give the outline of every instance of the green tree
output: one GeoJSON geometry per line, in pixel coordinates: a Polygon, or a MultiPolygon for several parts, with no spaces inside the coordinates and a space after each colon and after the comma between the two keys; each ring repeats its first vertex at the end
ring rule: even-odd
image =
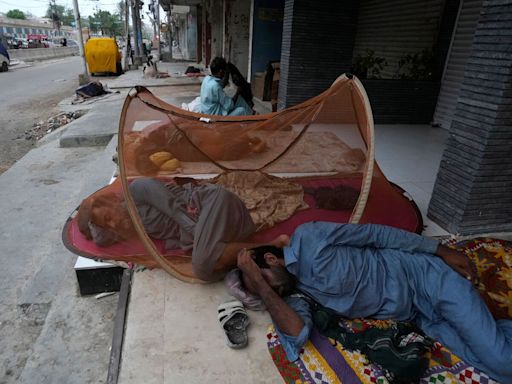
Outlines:
{"type": "Polygon", "coordinates": [[[119,20],[121,21],[122,25],[122,29],[125,34],[126,32],[125,28],[126,22],[125,18],[126,14],[126,5],[125,1],[122,0],[117,3],[117,13],[119,16],[119,20]]]}
{"type": "Polygon", "coordinates": [[[14,10],[9,10],[6,14],[6,15],[8,18],[19,19],[26,19],[26,17],[25,13],[18,9],[12,9],[14,10]]]}
{"type": "Polygon", "coordinates": [[[112,14],[108,11],[98,10],[93,16],[89,16],[89,22],[90,28],[93,33],[101,32],[102,36],[110,36],[114,37],[123,34],[123,27],[121,19],[118,14],[112,14]]]}
{"type": "Polygon", "coordinates": [[[74,14],[73,9],[60,5],[50,3],[46,12],[45,17],[52,19],[56,22],[60,22],[61,25],[71,26],[74,21],[74,14]]]}

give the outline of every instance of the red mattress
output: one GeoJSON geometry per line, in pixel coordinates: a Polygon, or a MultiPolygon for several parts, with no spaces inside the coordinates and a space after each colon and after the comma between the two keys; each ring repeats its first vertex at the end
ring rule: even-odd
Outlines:
{"type": "MultiPolygon", "coordinates": [[[[375,177],[373,181],[367,204],[360,223],[372,223],[388,225],[413,232],[421,233],[423,225],[421,215],[414,201],[408,199],[400,188],[391,184],[384,178],[375,177]]],[[[158,267],[157,263],[149,256],[141,242],[135,239],[103,248],[86,239],[80,232],[75,219],[70,216],[63,230],[63,241],[67,248],[74,253],[89,258],[104,260],[115,260],[145,265],[150,268],[158,267]]],[[[293,216],[273,227],[254,234],[250,241],[263,243],[272,239],[281,234],[291,235],[300,224],[312,221],[325,221],[343,223],[348,222],[351,214],[351,210],[337,211],[315,208],[315,200],[310,194],[305,194],[305,200],[311,208],[295,212],[293,216]]],[[[293,180],[307,188],[317,188],[323,186],[334,187],[338,185],[345,185],[360,189],[361,178],[319,178],[293,180]]],[[[175,250],[164,250],[164,241],[154,240],[157,249],[168,259],[175,262],[183,262],[186,255],[181,249],[175,250]]]]}

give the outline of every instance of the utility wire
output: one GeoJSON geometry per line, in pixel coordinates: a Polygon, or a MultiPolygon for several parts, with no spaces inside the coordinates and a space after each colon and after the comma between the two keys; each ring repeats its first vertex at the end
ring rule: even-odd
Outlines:
{"type": "Polygon", "coordinates": [[[31,6],[22,6],[19,4],[15,4],[3,1],[4,0],[0,0],[0,3],[7,4],[5,5],[13,6],[18,8],[29,9],[33,9],[38,8],[47,7],[47,5],[31,6]]]}

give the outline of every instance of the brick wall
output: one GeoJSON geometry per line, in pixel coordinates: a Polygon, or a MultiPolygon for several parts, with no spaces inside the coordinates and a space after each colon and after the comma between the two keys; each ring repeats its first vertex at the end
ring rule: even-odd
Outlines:
{"type": "Polygon", "coordinates": [[[326,0],[317,1],[309,0],[286,0],[284,12],[280,78],[278,108],[282,109],[299,103],[317,95],[327,89],[340,74],[350,71],[357,18],[357,0],[330,1],[326,0]]]}
{"type": "Polygon", "coordinates": [[[462,87],[445,152],[441,163],[429,208],[428,216],[451,232],[465,234],[491,232],[512,231],[512,20],[512,1],[500,0],[484,1],[472,48],[472,53],[466,65],[462,87]]]}

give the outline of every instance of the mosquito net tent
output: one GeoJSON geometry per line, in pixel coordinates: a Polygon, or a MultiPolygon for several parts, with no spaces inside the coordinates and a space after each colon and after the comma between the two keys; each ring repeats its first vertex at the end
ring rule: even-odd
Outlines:
{"type": "Polygon", "coordinates": [[[208,116],[186,111],[162,101],[145,88],[135,87],[127,97],[121,115],[118,138],[119,176],[116,181],[92,195],[88,201],[114,195],[123,200],[136,234],[102,247],[95,244],[80,230],[79,217],[71,216],[63,231],[64,242],[73,252],[92,258],[117,260],[142,264],[151,267],[160,267],[180,279],[192,282],[197,281],[190,272],[190,253],[181,249],[167,249],[165,243],[148,236],[129,188],[131,182],[142,177],[149,177],[165,182],[172,180],[180,185],[190,182],[219,184],[238,195],[249,210],[258,230],[251,237],[252,242],[265,242],[282,233],[291,234],[298,225],[308,221],[319,220],[343,223],[378,223],[418,232],[422,228],[421,217],[414,203],[403,195],[403,191],[389,182],[374,161],[374,127],[370,104],[361,82],[351,75],[342,75],[323,93],[296,106],[271,114],[233,117],[227,116],[208,116]],[[336,202],[329,206],[334,192],[336,202]],[[321,197],[326,190],[330,192],[327,197],[321,197]]]}

